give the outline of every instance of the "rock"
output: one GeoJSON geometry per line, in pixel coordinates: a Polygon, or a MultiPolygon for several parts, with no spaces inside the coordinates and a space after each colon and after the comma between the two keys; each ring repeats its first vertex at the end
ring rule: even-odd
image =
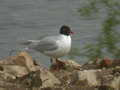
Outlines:
{"type": "Polygon", "coordinates": [[[92,64],[96,65],[100,65],[101,61],[101,59],[97,58],[96,58],[95,62],[94,60],[92,64]]]}
{"type": "Polygon", "coordinates": [[[40,62],[35,59],[33,59],[34,66],[35,65],[36,65],[40,66],[40,62]]]}
{"type": "Polygon", "coordinates": [[[6,59],[2,61],[0,61],[0,70],[4,72],[8,73],[17,77],[21,77],[28,74],[30,72],[39,70],[38,66],[40,65],[37,60],[33,59],[31,59],[29,55],[25,52],[22,52],[18,53],[16,55],[10,56],[6,59]]]}
{"type": "MultiPolygon", "coordinates": [[[[112,77],[112,79],[107,80],[107,81],[102,83],[101,87],[107,88],[105,90],[120,90],[120,86],[119,86],[120,85],[120,76],[117,77],[112,77]]],[[[103,89],[104,90],[104,89],[103,89]]]]}
{"type": "Polygon", "coordinates": [[[120,74],[118,75],[115,74],[119,73],[119,67],[114,67],[116,68],[111,68],[107,69],[109,68],[103,69],[101,69],[102,73],[100,74],[99,75],[99,79],[101,82],[101,83],[98,88],[100,89],[98,90],[120,90],[120,86],[119,88],[120,82],[120,74]]]}
{"type": "MultiPolygon", "coordinates": [[[[45,88],[54,88],[60,85],[62,83],[58,80],[60,79],[58,79],[54,76],[55,75],[51,73],[51,72],[44,68],[40,68],[41,74],[40,72],[40,76],[42,81],[42,88],[41,86],[42,89],[45,88]]],[[[51,90],[52,90],[53,89],[51,89],[51,90]]]]}
{"type": "Polygon", "coordinates": [[[115,59],[114,61],[113,59],[112,65],[113,67],[118,66],[120,66],[120,59],[115,59]]]}
{"type": "MultiPolygon", "coordinates": [[[[10,65],[10,69],[8,65],[5,69],[9,68],[8,69],[8,71],[4,70],[7,72],[2,72],[3,74],[0,73],[0,87],[1,85],[3,86],[5,82],[6,87],[4,87],[5,89],[2,90],[6,90],[7,87],[7,89],[10,88],[12,89],[9,89],[10,90],[22,90],[19,88],[22,88],[24,90],[47,90],[47,88],[51,89],[52,90],[58,90],[59,87],[56,86],[60,86],[61,83],[51,72],[44,68],[40,67],[39,68],[40,70],[32,72],[28,72],[28,73],[21,77],[17,77],[17,79],[15,76],[18,72],[16,70],[17,69],[12,69],[15,68],[17,68],[15,67],[14,66],[14,64],[12,68],[11,66],[10,65]],[[13,73],[16,72],[17,72],[17,73],[13,73]],[[9,74],[10,72],[10,76],[9,74]],[[15,87],[13,88],[11,87],[15,87]],[[4,79],[1,79],[2,78],[4,79]]],[[[22,69],[23,67],[18,67],[16,64],[17,67],[18,68],[20,69],[20,68],[22,69]]],[[[22,72],[21,72],[22,75],[24,73],[22,72]]],[[[20,71],[18,70],[19,72],[19,73],[20,73],[20,71]]],[[[19,75],[21,74],[18,74],[18,76],[19,75]]],[[[22,71],[24,70],[20,70],[22,71]]]]}
{"type": "Polygon", "coordinates": [[[81,66],[81,65],[72,60],[65,60],[64,62],[66,66],[67,69],[79,70],[81,66]]]}
{"type": "Polygon", "coordinates": [[[100,61],[96,60],[98,61],[89,61],[86,63],[82,65],[81,70],[85,70],[98,69],[100,68],[100,61]],[[98,62],[99,62],[99,63],[98,64],[98,62]]]}
{"type": "Polygon", "coordinates": [[[112,81],[108,83],[108,86],[114,89],[115,90],[120,90],[120,75],[119,77],[115,77],[112,81]]]}
{"type": "Polygon", "coordinates": [[[105,58],[101,61],[100,66],[103,67],[107,67],[107,68],[112,66],[112,63],[110,59],[109,58],[105,58]]]}
{"type": "Polygon", "coordinates": [[[0,80],[0,90],[21,90],[22,87],[22,90],[29,90],[27,88],[23,87],[23,85],[18,84],[7,81],[4,81],[0,80]]]}
{"type": "MultiPolygon", "coordinates": [[[[66,69],[64,70],[70,70],[71,71],[76,69],[77,70],[78,69],[79,70],[81,66],[81,65],[71,60],[57,60],[57,62],[59,69],[64,69],[62,70],[66,69]]],[[[56,68],[56,62],[53,66],[55,68],[56,68]]],[[[52,67],[52,66],[51,66],[51,67],[52,67]]]]}
{"type": "Polygon", "coordinates": [[[84,70],[88,70],[95,69],[99,69],[101,67],[98,65],[94,65],[93,63],[91,64],[87,64],[89,63],[82,65],[83,66],[79,69],[84,70]]]}
{"type": "Polygon", "coordinates": [[[3,80],[13,80],[17,78],[15,76],[5,72],[1,71],[0,72],[0,78],[3,80]]]}
{"type": "Polygon", "coordinates": [[[100,69],[106,67],[104,68],[108,68],[112,66],[112,63],[110,59],[109,58],[105,58],[102,60],[97,58],[95,61],[88,61],[86,64],[82,65],[82,70],[86,70],[95,69],[100,69]]]}
{"type": "MultiPolygon", "coordinates": [[[[35,59],[31,59],[27,53],[25,52],[21,52],[15,55],[11,56],[10,56],[6,59],[2,61],[0,61],[0,90],[43,90],[120,90],[120,61],[119,59],[115,60],[115,63],[113,60],[112,66],[114,67],[111,67],[111,61],[107,58],[102,59],[104,60],[98,60],[86,63],[87,64],[81,65],[71,60],[58,60],[57,63],[60,69],[61,70],[55,71],[48,70],[42,67],[40,67],[40,63],[36,60],[35,59]]],[[[54,65],[55,69],[56,67],[56,62],[54,65]]]]}
{"type": "Polygon", "coordinates": [[[53,72],[56,77],[62,82],[61,85],[66,86],[70,84],[71,80],[71,79],[73,76],[75,71],[74,70],[72,71],[62,70],[58,70],[60,71],[53,72]]]}
{"type": "Polygon", "coordinates": [[[102,72],[98,70],[86,70],[82,71],[77,71],[74,75],[71,81],[72,84],[79,83],[83,84],[84,83],[88,84],[88,86],[93,87],[91,86],[96,86],[100,85],[100,82],[97,78],[97,73],[98,73],[102,72]]]}
{"type": "Polygon", "coordinates": [[[113,70],[113,74],[114,74],[118,73],[120,76],[120,66],[116,66],[113,70]]]}
{"type": "MultiPolygon", "coordinates": [[[[39,69],[38,71],[32,72],[31,72],[23,77],[17,78],[14,82],[22,85],[27,88],[29,88],[34,89],[32,88],[36,89],[35,88],[40,88],[42,85],[42,81],[40,75],[41,71],[39,69]]],[[[37,89],[37,90],[38,90],[39,89],[37,89]]]]}
{"type": "MultiPolygon", "coordinates": [[[[32,87],[34,87],[30,85],[35,85],[33,84],[37,85],[38,81],[41,80],[42,83],[41,88],[41,89],[48,88],[48,87],[53,89],[54,88],[58,85],[62,84],[61,83],[50,71],[44,68],[40,67],[40,66],[39,62],[34,59],[31,59],[27,53],[25,52],[21,52],[13,56],[10,56],[6,59],[2,61],[0,61],[0,71],[4,73],[6,73],[3,75],[5,75],[7,72],[9,76],[9,74],[14,77],[10,77],[12,78],[15,77],[15,79],[11,79],[12,81],[15,80],[15,84],[17,80],[18,81],[21,82],[17,84],[20,84],[24,85],[26,84],[25,83],[31,84],[28,86],[32,87]],[[32,72],[37,72],[39,69],[40,73],[41,74],[32,74],[32,72]],[[30,76],[32,75],[33,76],[37,75],[37,78],[36,79],[31,79],[34,78],[30,76]],[[28,77],[28,79],[25,78],[28,77]],[[40,78],[39,80],[38,77],[40,78]],[[35,82],[36,80],[37,82],[35,82]],[[23,83],[24,83],[24,84],[21,84],[23,83]],[[20,78],[22,79],[19,79],[20,78]],[[27,81],[29,82],[26,82],[27,81]]],[[[8,78],[8,76],[6,76],[1,75],[1,77],[3,77],[7,80],[6,78],[8,78]]]]}
{"type": "Polygon", "coordinates": [[[8,73],[15,76],[16,77],[21,77],[28,74],[29,73],[26,67],[22,66],[14,65],[0,65],[1,69],[2,68],[4,69],[2,70],[4,73],[8,73]]]}
{"type": "Polygon", "coordinates": [[[78,87],[79,88],[78,90],[120,90],[120,86],[119,88],[120,82],[120,76],[116,76],[111,73],[113,69],[101,69],[97,70],[92,70],[76,71],[76,72],[73,77],[71,81],[71,87],[74,88],[73,90],[78,87]],[[82,87],[79,87],[77,86],[79,85],[82,87]]]}
{"type": "Polygon", "coordinates": [[[23,77],[14,79],[15,80],[7,80],[9,79],[3,80],[0,75],[0,87],[3,89],[0,89],[1,90],[22,90],[20,89],[25,90],[40,90],[41,85],[42,87],[42,82],[40,78],[40,71],[35,71],[37,72],[31,72],[23,77]]]}
{"type": "Polygon", "coordinates": [[[3,64],[8,65],[6,64],[11,65],[16,65],[28,67],[26,68],[30,71],[37,71],[35,67],[34,68],[35,64],[34,66],[34,60],[31,59],[29,55],[25,52],[21,52],[19,53],[15,54],[17,55],[11,56],[10,56],[6,59],[2,61],[0,61],[0,64],[3,64]]]}

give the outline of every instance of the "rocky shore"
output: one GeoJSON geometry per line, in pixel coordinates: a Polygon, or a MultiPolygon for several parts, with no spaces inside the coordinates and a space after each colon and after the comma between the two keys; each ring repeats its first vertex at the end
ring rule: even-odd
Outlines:
{"type": "MultiPolygon", "coordinates": [[[[50,67],[50,69],[46,69],[46,68],[40,66],[40,62],[36,61],[38,60],[33,59],[29,56],[27,52],[21,52],[0,61],[0,90],[120,90],[120,60],[118,59],[112,61],[107,58],[101,59],[96,59],[96,61],[89,61],[88,63],[81,65],[77,63],[72,60],[60,60],[58,64],[60,69],[61,70],[58,70],[52,71],[50,67]]],[[[55,62],[54,67],[56,67],[56,63],[55,62]]]]}

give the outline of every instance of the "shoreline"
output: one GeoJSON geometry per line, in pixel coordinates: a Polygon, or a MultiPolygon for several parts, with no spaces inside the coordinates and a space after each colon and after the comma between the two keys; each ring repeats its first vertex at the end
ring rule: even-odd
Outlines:
{"type": "MultiPolygon", "coordinates": [[[[103,60],[97,59],[95,60],[97,61],[88,61],[87,63],[83,64],[79,64],[72,60],[61,60],[58,62],[59,68],[59,70],[54,70],[48,69],[40,66],[40,62],[39,62],[36,60],[31,58],[27,52],[22,52],[18,53],[8,57],[0,62],[0,90],[24,90],[120,90],[120,86],[119,88],[120,82],[120,61],[119,59],[112,61],[107,58],[101,59],[103,60]]],[[[54,69],[56,68],[56,63],[54,63],[54,69]]]]}

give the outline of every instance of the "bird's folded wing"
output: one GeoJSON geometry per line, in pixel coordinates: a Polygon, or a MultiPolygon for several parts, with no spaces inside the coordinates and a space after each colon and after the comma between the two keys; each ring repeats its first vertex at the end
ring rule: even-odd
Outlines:
{"type": "Polygon", "coordinates": [[[40,40],[27,40],[27,42],[32,43],[36,42],[40,42],[40,40]]]}
{"type": "Polygon", "coordinates": [[[50,41],[46,40],[42,40],[38,42],[34,42],[37,44],[33,44],[36,46],[33,46],[33,50],[34,49],[38,51],[53,51],[57,49],[58,48],[58,44],[57,46],[56,41],[50,41]]]}

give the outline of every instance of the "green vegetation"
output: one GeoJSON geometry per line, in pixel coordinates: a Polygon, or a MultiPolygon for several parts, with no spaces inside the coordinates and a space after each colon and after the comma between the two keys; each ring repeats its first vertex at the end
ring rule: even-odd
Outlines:
{"type": "Polygon", "coordinates": [[[85,4],[79,8],[78,9],[78,13],[79,11],[81,15],[86,17],[90,17],[92,15],[96,13],[96,14],[98,13],[102,15],[103,14],[102,10],[104,10],[105,18],[102,19],[104,19],[102,23],[101,24],[102,27],[101,32],[97,38],[96,36],[97,40],[97,43],[87,45],[83,48],[85,49],[84,55],[88,57],[91,60],[95,60],[96,58],[100,58],[104,57],[104,51],[110,54],[115,58],[119,58],[120,56],[120,49],[118,45],[119,45],[119,32],[117,30],[117,26],[120,25],[120,5],[118,1],[116,0],[90,0],[86,1],[86,4],[85,4]]]}
{"type": "Polygon", "coordinates": [[[68,54],[68,57],[71,59],[76,58],[74,57],[79,56],[79,52],[78,48],[71,48],[71,50],[68,54]]]}

